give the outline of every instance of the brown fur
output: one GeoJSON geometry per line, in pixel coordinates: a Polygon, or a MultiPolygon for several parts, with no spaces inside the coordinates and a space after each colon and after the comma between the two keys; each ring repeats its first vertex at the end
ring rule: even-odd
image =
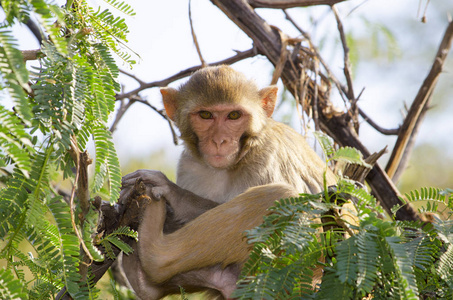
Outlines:
{"type": "MultiPolygon", "coordinates": [[[[173,222],[165,219],[165,201],[154,201],[146,208],[145,215],[139,230],[138,254],[126,258],[125,266],[133,273],[131,277],[137,281],[131,284],[141,297],[155,299],[167,293],[177,291],[177,286],[218,290],[225,298],[232,294],[242,265],[247,258],[251,245],[247,244],[243,232],[260,224],[264,215],[269,213],[267,209],[277,200],[295,195],[299,192],[317,193],[323,190],[323,176],[327,166],[310,147],[301,135],[289,127],[270,119],[276,100],[277,87],[270,87],[259,90],[254,83],[248,80],[241,74],[226,66],[207,68],[197,72],[178,90],[170,88],[162,90],[165,108],[180,130],[185,147],[178,166],[177,184],[172,183],[161,173],[156,171],[140,170],[124,178],[125,185],[132,184],[138,176],[152,186],[152,192],[157,198],[164,197],[173,209],[175,221],[188,224],[170,234],[162,234],[164,222],[173,222]],[[250,119],[240,139],[240,150],[234,163],[224,168],[214,168],[205,162],[198,144],[199,140],[191,125],[189,115],[219,104],[228,104],[246,111],[250,119]]],[[[335,177],[327,169],[327,184],[333,184],[335,177]]]]}
{"type": "Polygon", "coordinates": [[[149,266],[146,271],[155,282],[163,282],[176,274],[221,263],[223,267],[236,263],[242,264],[247,258],[251,247],[247,242],[244,236],[244,231],[258,226],[262,221],[264,215],[268,214],[268,208],[274,204],[276,200],[299,195],[296,190],[285,184],[271,184],[264,186],[254,187],[234,199],[207,212],[173,233],[163,236],[162,231],[165,218],[165,201],[153,201],[145,210],[146,217],[142,223],[141,228],[146,228],[146,235],[138,238],[149,247],[139,249],[143,264],[149,266]],[[212,240],[221,239],[218,243],[212,243],[212,240]],[[181,249],[188,249],[182,256],[181,249]],[[198,233],[194,237],[193,233],[198,233]]]}

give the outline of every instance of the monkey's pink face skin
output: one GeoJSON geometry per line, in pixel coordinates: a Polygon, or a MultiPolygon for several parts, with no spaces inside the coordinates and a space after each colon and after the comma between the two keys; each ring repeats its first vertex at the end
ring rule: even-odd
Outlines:
{"type": "Polygon", "coordinates": [[[195,133],[199,139],[199,143],[198,147],[201,154],[206,163],[215,168],[226,168],[236,163],[237,157],[240,150],[240,138],[249,125],[250,116],[241,105],[218,105],[207,107],[201,107],[190,114],[190,120],[195,133]]]}

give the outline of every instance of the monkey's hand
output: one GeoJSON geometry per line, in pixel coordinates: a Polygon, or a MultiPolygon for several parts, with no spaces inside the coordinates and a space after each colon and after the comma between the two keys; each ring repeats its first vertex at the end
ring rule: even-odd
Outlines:
{"type": "Polygon", "coordinates": [[[191,192],[180,187],[176,184],[168,179],[161,171],[141,169],[127,175],[122,178],[122,188],[125,189],[134,185],[137,178],[141,178],[147,186],[147,194],[157,199],[161,199],[164,198],[172,208],[176,218],[184,223],[193,219],[204,212],[218,205],[217,203],[211,200],[203,198],[191,192]]]}
{"type": "Polygon", "coordinates": [[[141,169],[122,177],[122,188],[124,189],[134,185],[136,180],[139,178],[141,178],[143,182],[147,187],[147,193],[154,198],[159,199],[164,198],[170,202],[170,198],[174,197],[172,196],[172,190],[175,189],[176,184],[170,181],[161,171],[141,169]]]}

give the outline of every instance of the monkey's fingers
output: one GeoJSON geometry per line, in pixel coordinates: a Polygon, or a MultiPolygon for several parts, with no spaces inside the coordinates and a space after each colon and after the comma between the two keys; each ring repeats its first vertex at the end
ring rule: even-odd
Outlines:
{"type": "Polygon", "coordinates": [[[145,184],[149,185],[148,184],[155,186],[160,186],[166,184],[168,180],[167,178],[162,172],[154,170],[148,170],[142,169],[126,175],[122,178],[123,187],[128,186],[135,184],[135,182],[139,177],[145,184]]]}

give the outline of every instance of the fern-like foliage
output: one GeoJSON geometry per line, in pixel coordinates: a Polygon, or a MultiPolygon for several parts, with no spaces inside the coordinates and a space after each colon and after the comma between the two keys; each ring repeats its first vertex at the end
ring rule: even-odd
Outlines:
{"type": "MultiPolygon", "coordinates": [[[[420,222],[399,222],[380,218],[383,212],[377,205],[375,198],[350,180],[340,178],[335,188],[317,195],[302,194],[300,198],[282,200],[271,208],[272,212],[259,227],[248,231],[248,241],[255,243],[249,259],[245,264],[235,296],[241,299],[405,299],[449,299],[453,294],[453,222],[436,216],[431,224],[420,222]],[[340,214],[342,208],[336,203],[343,203],[353,197],[356,212],[349,211],[355,218],[355,223],[340,214]],[[318,281],[312,282],[313,272],[318,268],[323,268],[322,278],[318,281]],[[323,232],[319,228],[331,228],[323,232]]],[[[421,212],[440,213],[448,219],[453,205],[451,188],[444,190],[428,188],[406,194],[407,202],[428,201],[421,212]],[[437,210],[442,204],[442,211],[437,210]]],[[[321,135],[320,142],[328,160],[335,160],[353,162],[363,165],[361,157],[351,148],[341,148],[336,151],[328,138],[321,135]]]]}
{"type": "Polygon", "coordinates": [[[28,299],[27,294],[24,290],[24,285],[20,280],[15,278],[11,270],[0,269],[0,282],[2,283],[0,286],[0,295],[1,299],[28,299]]]}
{"type": "Polygon", "coordinates": [[[117,258],[113,251],[112,246],[113,245],[115,246],[123,252],[127,254],[131,253],[134,250],[130,246],[120,239],[122,237],[127,237],[132,238],[136,240],[138,239],[138,233],[135,231],[127,227],[120,227],[101,239],[98,243],[106,249],[106,255],[111,259],[117,258]]]}
{"type": "MultiPolygon", "coordinates": [[[[109,115],[115,110],[115,95],[121,89],[118,80],[119,71],[112,53],[117,54],[129,64],[134,63],[124,46],[128,29],[123,18],[115,16],[108,10],[101,10],[90,7],[86,1],[69,1],[62,7],[49,0],[3,0],[2,5],[6,18],[0,25],[0,141],[0,191],[0,236],[1,240],[0,259],[5,260],[6,269],[0,271],[0,299],[52,299],[64,286],[73,299],[94,299],[99,296],[99,290],[91,283],[89,273],[84,280],[78,271],[84,255],[80,251],[82,242],[94,260],[101,261],[104,257],[97,248],[101,243],[92,240],[97,224],[98,214],[92,209],[79,220],[78,198],[72,199],[75,207],[70,207],[68,199],[62,199],[55,187],[55,182],[60,181],[63,174],[75,181],[74,162],[68,151],[75,142],[82,152],[87,149],[90,139],[94,140],[95,152],[90,155],[96,160],[95,175],[91,178],[92,193],[104,193],[112,203],[118,199],[121,180],[119,164],[112,138],[107,126],[109,115]],[[30,18],[37,20],[43,31],[40,59],[34,67],[27,67],[18,46],[17,37],[11,27],[16,23],[25,22],[30,18]],[[24,243],[34,250],[29,255],[23,247],[24,243]],[[25,281],[25,271],[33,276],[32,281],[25,281]]],[[[134,234],[124,229],[107,237],[104,243],[127,251],[131,250],[116,236],[134,234]]],[[[131,6],[120,0],[108,0],[109,4],[118,12],[130,15],[134,14],[131,6]]]]}

